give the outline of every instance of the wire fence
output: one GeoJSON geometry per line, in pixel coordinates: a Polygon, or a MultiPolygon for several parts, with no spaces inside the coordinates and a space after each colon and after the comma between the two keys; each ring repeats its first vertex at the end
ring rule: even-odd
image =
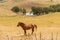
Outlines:
{"type": "Polygon", "coordinates": [[[0,40],[60,40],[60,33],[52,33],[54,32],[50,33],[42,33],[40,32],[39,34],[35,34],[31,35],[30,34],[26,36],[24,35],[13,35],[15,36],[11,35],[0,35],[0,40]]]}

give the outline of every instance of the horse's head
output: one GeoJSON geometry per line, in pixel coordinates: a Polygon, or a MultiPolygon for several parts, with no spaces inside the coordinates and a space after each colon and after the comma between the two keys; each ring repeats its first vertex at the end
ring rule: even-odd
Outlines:
{"type": "Polygon", "coordinates": [[[17,27],[25,25],[24,23],[20,22],[18,22],[17,27]]]}
{"type": "Polygon", "coordinates": [[[17,27],[19,27],[19,23],[18,22],[17,27]]]}

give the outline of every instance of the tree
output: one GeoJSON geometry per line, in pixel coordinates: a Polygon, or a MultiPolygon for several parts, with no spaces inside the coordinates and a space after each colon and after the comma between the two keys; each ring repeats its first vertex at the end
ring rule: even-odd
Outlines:
{"type": "Polygon", "coordinates": [[[11,10],[16,13],[17,13],[21,10],[16,6],[11,9],[11,10]]]}
{"type": "Polygon", "coordinates": [[[32,6],[34,7],[31,8],[34,15],[36,15],[38,13],[36,7],[32,6]]]}
{"type": "Polygon", "coordinates": [[[49,8],[48,7],[44,7],[43,10],[44,13],[47,14],[49,13],[49,8]]]}
{"type": "Polygon", "coordinates": [[[26,13],[26,9],[23,8],[22,11],[25,16],[26,13]]]}
{"type": "Polygon", "coordinates": [[[42,7],[34,7],[34,6],[31,8],[33,13],[35,14],[33,15],[40,15],[42,12],[42,7]]]}
{"type": "Polygon", "coordinates": [[[54,13],[55,12],[59,12],[60,10],[60,4],[56,4],[58,5],[51,5],[50,8],[53,8],[54,13]]]}

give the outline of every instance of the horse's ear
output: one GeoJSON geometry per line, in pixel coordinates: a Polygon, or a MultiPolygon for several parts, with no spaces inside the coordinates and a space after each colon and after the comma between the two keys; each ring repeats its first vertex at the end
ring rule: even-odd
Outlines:
{"type": "Polygon", "coordinates": [[[19,22],[17,23],[21,23],[23,22],[19,22]]]}
{"type": "Polygon", "coordinates": [[[18,23],[20,23],[19,21],[18,23]]]}

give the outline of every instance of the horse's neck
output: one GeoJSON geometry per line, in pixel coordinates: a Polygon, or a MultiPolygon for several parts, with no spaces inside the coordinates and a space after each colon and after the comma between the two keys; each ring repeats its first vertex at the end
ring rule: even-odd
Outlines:
{"type": "Polygon", "coordinates": [[[22,26],[22,28],[25,27],[25,24],[20,26],[22,26]]]}

